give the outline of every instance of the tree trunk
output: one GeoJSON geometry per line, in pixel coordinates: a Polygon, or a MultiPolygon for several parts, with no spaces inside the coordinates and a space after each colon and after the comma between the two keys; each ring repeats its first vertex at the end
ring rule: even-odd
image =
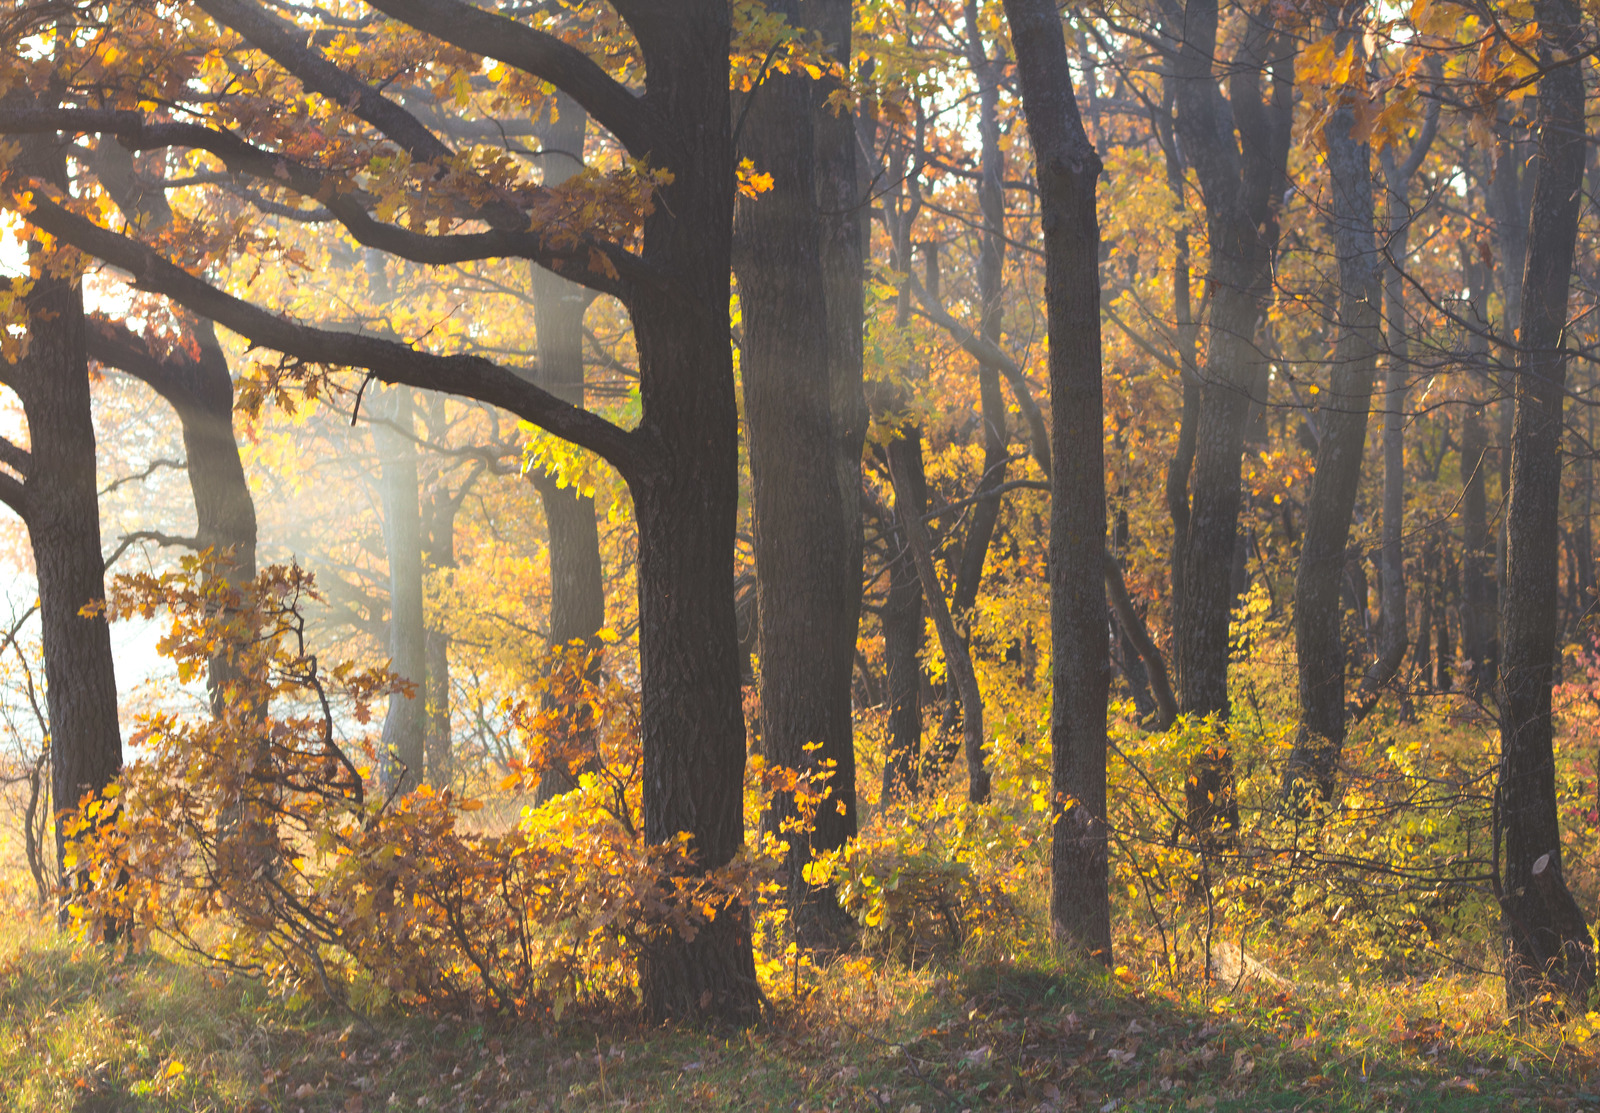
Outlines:
{"type": "MultiPolygon", "coordinates": [[[[799,71],[769,74],[748,101],[741,151],[774,180],[772,190],[740,202],[735,253],[745,334],[741,358],[757,576],[761,699],[761,746],[773,764],[817,774],[832,762],[827,801],[819,808],[808,839],[790,838],[784,867],[800,936],[813,945],[827,944],[846,927],[831,894],[808,887],[801,874],[813,851],[839,849],[855,830],[854,758],[851,701],[855,632],[861,594],[859,521],[840,455],[840,424],[835,415],[835,367],[845,361],[829,338],[836,328],[859,333],[860,309],[831,305],[823,244],[835,239],[821,216],[817,131],[822,110],[815,81],[799,71]],[[829,318],[832,307],[848,314],[840,323],[829,318]]],[[[795,815],[793,800],[775,799],[763,823],[776,833],[795,815]]],[[[770,5],[797,26],[803,21],[800,0],[770,5]]]]}
{"type": "Polygon", "coordinates": [[[960,638],[944,595],[925,525],[919,515],[900,509],[914,506],[918,502],[912,478],[913,462],[906,438],[900,436],[888,446],[887,456],[896,498],[897,512],[945,657],[947,682],[958,694],[964,709],[961,725],[969,776],[968,797],[973,804],[987,802],[991,785],[984,758],[983,706],[979,687],[966,643],[960,638]]]}
{"type": "Polygon", "coordinates": [[[389,650],[391,671],[413,688],[410,692],[391,692],[383,726],[381,778],[384,790],[400,796],[423,783],[426,767],[427,700],[426,695],[426,629],[424,607],[420,489],[412,391],[405,387],[388,390],[388,396],[374,403],[373,435],[380,462],[380,486],[384,520],[384,535],[390,578],[389,650]]]}
{"type": "Polygon", "coordinates": [[[911,799],[919,790],[922,736],[922,663],[920,657],[924,638],[923,593],[903,518],[912,514],[920,518],[925,511],[926,494],[920,428],[910,423],[902,428],[900,439],[906,479],[904,489],[898,489],[892,529],[885,532],[889,563],[889,587],[881,618],[883,632],[889,714],[883,785],[884,800],[911,799]]]}
{"type": "Polygon", "coordinates": [[[1563,342],[1585,163],[1584,80],[1581,65],[1554,65],[1554,59],[1576,57],[1582,47],[1581,12],[1573,0],[1539,0],[1534,9],[1544,33],[1537,48],[1545,71],[1539,83],[1538,160],[1522,298],[1507,528],[1506,576],[1502,598],[1501,757],[1497,789],[1498,817],[1504,843],[1500,898],[1506,946],[1505,975],[1508,1010],[1528,1012],[1547,987],[1553,989],[1582,1005],[1594,981],[1594,959],[1586,922],[1563,879],[1552,744],[1551,687],[1557,635],[1557,542],[1561,471],[1562,402],[1566,370],[1563,342]]]}
{"type": "MultiPolygon", "coordinates": [[[[1284,774],[1284,797],[1292,803],[1304,782],[1313,782],[1324,800],[1332,799],[1337,764],[1345,741],[1345,661],[1340,602],[1351,521],[1359,486],[1376,364],[1381,345],[1380,270],[1375,237],[1370,146],[1354,137],[1354,93],[1339,90],[1340,103],[1323,126],[1332,199],[1332,228],[1339,273],[1338,338],[1327,400],[1322,407],[1323,427],[1306,514],[1296,582],[1295,634],[1301,719],[1284,774]]],[[[1365,58],[1358,41],[1365,0],[1356,0],[1341,13],[1341,42],[1357,42],[1357,59],[1365,58]]],[[[1403,612],[1392,616],[1386,604],[1384,613],[1404,631],[1403,612]]]]}
{"type": "MultiPolygon", "coordinates": [[[[662,188],[644,229],[645,255],[673,281],[640,291],[632,307],[639,352],[643,416],[636,436],[651,449],[630,483],[639,529],[638,572],[642,700],[643,802],[646,839],[663,844],[686,831],[699,868],[714,869],[729,863],[745,844],[742,816],[745,743],[733,595],[739,435],[728,312],[735,173],[729,87],[730,13],[722,0],[697,0],[661,10],[631,6],[630,24],[647,58],[646,97],[663,119],[674,122],[674,181],[662,188]]],[[[649,1015],[748,1024],[758,1019],[758,994],[747,909],[735,901],[690,940],[664,926],[642,962],[641,989],[649,1015]]]]}
{"type": "Polygon", "coordinates": [[[1106,526],[1100,333],[1099,234],[1094,190],[1103,165],[1084,131],[1073,92],[1061,17],[1053,0],[1005,0],[1022,88],[1024,111],[1035,156],[1046,254],[1046,292],[1052,408],[1053,485],[1050,554],[1053,707],[1051,725],[1054,800],[1065,802],[1052,808],[1051,922],[1053,939],[1079,957],[1111,965],[1111,947],[1106,799],[1107,707],[1110,674],[1104,590],[1106,526]]]}
{"type": "MultiPolygon", "coordinates": [[[[1267,17],[1251,14],[1229,78],[1229,96],[1224,100],[1215,74],[1218,7],[1216,0],[1190,0],[1169,33],[1180,39],[1173,52],[1178,129],[1187,162],[1195,169],[1206,210],[1210,241],[1209,304],[1205,369],[1197,400],[1187,528],[1175,541],[1182,588],[1174,614],[1174,655],[1184,713],[1228,716],[1228,633],[1233,599],[1230,588],[1241,499],[1240,470],[1246,423],[1255,390],[1265,383],[1265,357],[1254,339],[1272,295],[1271,266],[1276,250],[1279,205],[1284,189],[1292,116],[1292,82],[1289,53],[1267,17]],[[1271,71],[1271,94],[1264,102],[1262,84],[1271,71]]],[[[1221,738],[1195,756],[1186,785],[1188,825],[1203,845],[1238,826],[1231,755],[1221,738]]]]}
{"type": "MultiPolygon", "coordinates": [[[[1460,601],[1461,651],[1468,664],[1467,691],[1479,699],[1489,692],[1495,675],[1494,644],[1493,551],[1487,516],[1486,479],[1490,464],[1483,403],[1473,400],[1466,405],[1462,419],[1459,458],[1462,483],[1460,601]]],[[[1488,266],[1471,260],[1465,268],[1471,285],[1467,316],[1472,330],[1467,337],[1469,369],[1474,394],[1488,386],[1488,266]]]]}

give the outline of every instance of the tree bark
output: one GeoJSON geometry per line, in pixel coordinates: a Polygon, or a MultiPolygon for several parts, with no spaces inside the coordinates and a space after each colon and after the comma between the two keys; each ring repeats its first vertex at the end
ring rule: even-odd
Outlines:
{"type": "Polygon", "coordinates": [[[1534,9],[1543,33],[1537,48],[1545,70],[1539,84],[1537,174],[1530,223],[1519,338],[1507,530],[1506,575],[1502,599],[1501,754],[1497,788],[1498,819],[1504,842],[1500,899],[1506,948],[1504,968],[1508,1009],[1516,1015],[1537,1008],[1536,999],[1549,987],[1581,1005],[1594,982],[1594,957],[1585,918],[1563,881],[1552,742],[1551,689],[1557,630],[1557,550],[1561,468],[1560,445],[1566,358],[1562,351],[1580,206],[1586,144],[1583,67],[1572,62],[1582,49],[1581,11],[1573,0],[1539,0],[1534,9]]]}
{"type": "Polygon", "coordinates": [[[1103,166],[1083,127],[1073,89],[1061,17],[1053,0],[1005,0],[1029,133],[1035,155],[1046,255],[1046,293],[1052,409],[1053,482],[1050,553],[1053,706],[1051,724],[1054,805],[1052,812],[1051,922],[1054,941],[1079,956],[1108,965],[1112,963],[1106,805],[1106,713],[1109,690],[1109,653],[1104,589],[1106,524],[1100,327],[1099,232],[1094,191],[1103,166]]]}
{"type": "MultiPolygon", "coordinates": [[[[1339,103],[1323,127],[1332,202],[1331,223],[1339,273],[1338,338],[1310,495],[1296,580],[1295,634],[1301,721],[1284,773],[1284,797],[1292,803],[1304,783],[1312,782],[1324,800],[1333,798],[1336,766],[1345,740],[1345,661],[1340,602],[1352,514],[1358,490],[1376,365],[1382,342],[1380,265],[1375,238],[1371,148],[1354,136],[1354,97],[1366,95],[1360,90],[1338,90],[1339,103]]],[[[1352,0],[1341,13],[1341,43],[1355,41],[1358,61],[1366,56],[1359,44],[1365,0],[1352,0]]]]}
{"type": "MultiPolygon", "coordinates": [[[[761,667],[761,746],[771,763],[816,775],[832,763],[827,793],[808,838],[789,838],[784,867],[800,936],[812,945],[827,944],[847,927],[830,892],[806,885],[802,872],[813,851],[839,849],[856,829],[851,685],[861,590],[858,484],[847,490],[850,471],[841,458],[845,441],[836,396],[851,342],[831,339],[836,330],[859,337],[861,310],[834,288],[848,262],[841,259],[858,234],[829,227],[820,204],[827,183],[831,206],[854,197],[853,162],[832,172],[849,183],[849,194],[821,176],[819,165],[824,112],[817,82],[800,71],[769,74],[748,96],[741,151],[773,179],[773,189],[739,203],[735,257],[745,334],[741,360],[750,469],[761,667]]],[[[768,6],[801,27],[807,14],[830,15],[827,3],[775,2],[768,6]]],[[[775,799],[763,824],[776,833],[794,814],[794,800],[775,799]]],[[[826,133],[837,140],[844,129],[837,122],[826,133]]]]}

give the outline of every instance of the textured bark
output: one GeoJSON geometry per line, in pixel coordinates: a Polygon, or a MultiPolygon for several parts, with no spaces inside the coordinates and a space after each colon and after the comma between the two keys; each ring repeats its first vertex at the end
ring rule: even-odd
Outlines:
{"type": "Polygon", "coordinates": [[[426,769],[427,695],[426,630],[424,609],[421,507],[413,397],[410,388],[395,388],[371,405],[376,420],[372,427],[380,465],[379,479],[390,584],[389,640],[390,670],[412,687],[410,691],[391,692],[382,731],[380,776],[385,791],[403,794],[423,783],[426,769]]]}
{"type": "MultiPolygon", "coordinates": [[[[824,246],[832,240],[837,255],[858,237],[829,228],[823,218],[818,152],[822,117],[818,82],[798,72],[768,75],[749,99],[740,149],[775,182],[771,190],[739,203],[735,258],[745,335],[741,359],[758,592],[762,748],[770,762],[811,772],[833,762],[829,801],[819,809],[808,840],[790,839],[784,866],[802,937],[820,944],[844,925],[832,897],[807,887],[801,873],[813,850],[840,848],[855,830],[855,780],[851,698],[855,636],[861,591],[858,492],[841,460],[842,433],[834,380],[850,344],[829,339],[836,328],[859,338],[861,310],[841,294],[831,298],[824,246]]],[[[793,800],[776,799],[763,824],[776,833],[793,814],[793,800]]],[[[800,26],[808,13],[798,0],[770,5],[800,26]]],[[[840,175],[854,185],[853,163],[840,175]]],[[[828,133],[837,139],[844,127],[837,123],[828,133]]],[[[817,15],[837,4],[814,4],[817,15]]]]}
{"type": "MultiPolygon", "coordinates": [[[[670,290],[640,294],[632,308],[639,350],[643,412],[639,433],[653,447],[652,464],[630,479],[638,525],[644,817],[646,838],[661,843],[687,831],[703,868],[726,865],[745,844],[742,816],[745,745],[733,595],[739,435],[728,318],[734,178],[728,62],[731,31],[728,7],[719,0],[693,0],[659,12],[630,5],[628,18],[647,60],[646,99],[669,122],[679,149],[669,165],[675,174],[645,225],[645,255],[674,277],[670,290]]],[[[640,978],[649,1014],[746,1024],[757,1019],[759,997],[747,914],[736,908],[725,911],[691,940],[665,932],[646,957],[640,978]]]]}
{"type": "Polygon", "coordinates": [[[1104,580],[1106,525],[1100,331],[1099,234],[1094,190],[1103,165],[1084,131],[1073,90],[1061,19],[1053,0],[1006,0],[1029,134],[1034,149],[1046,254],[1046,298],[1052,407],[1053,482],[1050,553],[1053,706],[1051,723],[1053,799],[1065,802],[1052,812],[1051,920],[1053,938],[1076,955],[1108,965],[1112,961],[1106,811],[1106,710],[1110,682],[1104,580]]]}
{"type": "MultiPolygon", "coordinates": [[[[1321,408],[1323,427],[1306,514],[1296,582],[1295,633],[1301,720],[1284,774],[1284,794],[1291,800],[1310,781],[1325,800],[1333,796],[1335,771],[1345,740],[1345,661],[1340,602],[1351,521],[1359,485],[1376,365],[1382,342],[1380,260],[1375,239],[1371,149],[1354,136],[1354,96],[1341,93],[1342,100],[1323,126],[1332,201],[1331,223],[1339,274],[1338,337],[1327,399],[1321,408]]],[[[1342,13],[1342,41],[1358,41],[1364,0],[1357,0],[1342,13]]]]}
{"type": "MultiPolygon", "coordinates": [[[[1594,957],[1585,918],[1563,881],[1552,744],[1551,689],[1557,632],[1557,547],[1561,468],[1560,445],[1566,361],[1562,352],[1585,163],[1584,83],[1582,66],[1567,64],[1546,68],[1539,85],[1537,177],[1534,191],[1523,292],[1507,525],[1506,575],[1502,599],[1501,752],[1497,789],[1499,827],[1504,836],[1500,898],[1506,946],[1504,967],[1508,1010],[1524,1014],[1548,987],[1582,1005],[1594,981],[1594,957]]],[[[1543,32],[1538,47],[1541,63],[1575,56],[1582,49],[1581,12],[1573,0],[1539,0],[1534,9],[1543,32]]]]}
{"type": "MultiPolygon", "coordinates": [[[[1227,80],[1230,94],[1224,98],[1216,76],[1218,0],[1190,0],[1183,8],[1169,2],[1164,17],[1169,33],[1182,38],[1171,53],[1179,134],[1187,162],[1195,170],[1206,212],[1210,245],[1205,357],[1196,406],[1186,529],[1175,540],[1181,588],[1174,614],[1174,653],[1181,708],[1188,714],[1228,716],[1228,633],[1233,597],[1230,589],[1241,497],[1239,467],[1252,395],[1264,385],[1266,360],[1254,337],[1272,296],[1271,267],[1278,236],[1278,213],[1285,186],[1292,113],[1291,50],[1277,35],[1269,14],[1251,12],[1227,80]],[[1270,74],[1270,95],[1263,101],[1263,84],[1270,74]]],[[[1231,755],[1220,741],[1196,756],[1186,784],[1188,824],[1202,842],[1237,826],[1231,755]]]]}
{"type": "Polygon", "coordinates": [[[101,791],[120,773],[122,760],[115,679],[108,625],[103,613],[84,615],[83,608],[104,602],[104,569],[99,528],[95,451],[81,286],[49,277],[38,279],[26,301],[29,350],[16,365],[4,368],[5,378],[21,398],[31,441],[31,455],[19,509],[28,525],[38,579],[48,714],[51,732],[52,797],[56,810],[56,848],[59,867],[68,844],[60,818],[86,794],[101,791]]]}

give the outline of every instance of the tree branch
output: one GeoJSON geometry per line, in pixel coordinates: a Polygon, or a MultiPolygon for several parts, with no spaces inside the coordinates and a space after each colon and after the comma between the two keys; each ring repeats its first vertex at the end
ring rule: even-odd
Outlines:
{"type": "Polygon", "coordinates": [[[41,229],[131,275],[136,287],[163,295],[247,338],[253,345],[267,347],[306,362],[367,369],[382,382],[423,388],[481,400],[509,411],[559,437],[597,453],[632,482],[647,463],[642,437],[586,410],[563,401],[506,368],[478,356],[441,356],[373,336],[325,330],[289,320],[224,292],[182,269],[144,244],[108,230],[49,201],[40,200],[27,219],[41,229]]]}
{"type": "Polygon", "coordinates": [[[548,81],[573,97],[598,123],[612,133],[635,159],[654,154],[656,163],[672,165],[672,152],[664,141],[663,130],[647,105],[582,52],[555,36],[458,0],[370,0],[370,6],[396,19],[469,52],[492,58],[548,81]]]}
{"type": "MultiPolygon", "coordinates": [[[[371,198],[342,179],[326,176],[300,163],[254,145],[232,133],[196,124],[148,121],[137,111],[41,108],[0,109],[0,134],[34,134],[60,131],[110,134],[134,151],[176,147],[203,150],[222,160],[231,172],[246,175],[322,203],[357,242],[413,262],[440,265],[497,257],[525,258],[569,279],[629,302],[632,284],[667,285],[654,268],[617,244],[582,239],[566,250],[553,250],[540,229],[497,228],[486,232],[431,235],[417,233],[374,219],[366,207],[371,198]],[[616,273],[615,278],[590,266],[591,252],[603,253],[616,273]]],[[[471,217],[488,220],[487,212],[473,211],[471,217]]]]}

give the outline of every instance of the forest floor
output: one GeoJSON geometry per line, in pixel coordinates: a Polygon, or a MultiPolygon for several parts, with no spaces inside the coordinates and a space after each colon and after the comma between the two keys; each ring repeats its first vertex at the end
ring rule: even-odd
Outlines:
{"type": "Polygon", "coordinates": [[[1420,983],[1316,989],[1259,982],[1174,993],[1142,991],[1125,972],[1121,980],[996,960],[910,970],[880,959],[842,958],[817,975],[802,1000],[776,1003],[769,1021],[755,1030],[716,1036],[642,1026],[636,1018],[569,1014],[561,1024],[384,1016],[362,1019],[309,1007],[291,1011],[250,984],[155,955],[112,962],[94,948],[71,942],[13,906],[0,929],[0,1109],[8,1111],[239,1111],[375,1113],[379,1110],[868,1110],[895,1113],[958,1113],[962,1110],[1599,1109],[1600,1015],[1530,1032],[1500,1022],[1494,984],[1487,979],[1435,979],[1420,983]]]}

